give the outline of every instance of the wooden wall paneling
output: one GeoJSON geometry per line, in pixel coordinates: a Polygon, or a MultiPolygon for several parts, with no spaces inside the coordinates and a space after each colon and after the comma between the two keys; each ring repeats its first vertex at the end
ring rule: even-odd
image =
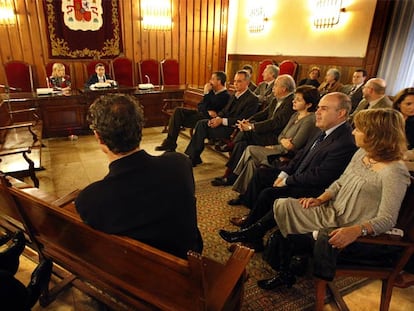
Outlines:
{"type": "Polygon", "coordinates": [[[202,27],[202,37],[203,35],[202,45],[200,48],[200,70],[199,75],[198,86],[201,87],[209,80],[212,70],[213,48],[214,45],[213,38],[214,9],[214,0],[209,0],[204,2],[203,14],[202,27]]]}
{"type": "Polygon", "coordinates": [[[220,49],[219,56],[219,61],[218,68],[216,69],[220,70],[225,71],[225,67],[227,60],[227,42],[228,20],[228,14],[229,0],[222,0],[221,3],[220,25],[219,38],[220,49]]]}
{"type": "MultiPolygon", "coordinates": [[[[34,66],[33,74],[34,86],[35,88],[41,86],[46,86],[46,77],[44,67],[44,61],[42,43],[40,33],[41,31],[39,23],[39,13],[37,10],[36,4],[34,1],[26,0],[24,2],[25,11],[27,19],[25,25],[21,26],[27,27],[27,31],[25,28],[25,33],[29,34],[29,40],[22,38],[20,41],[22,42],[23,52],[27,57],[27,62],[34,66]]],[[[21,1],[16,1],[21,4],[21,1]]]]}
{"type": "MultiPolygon", "coordinates": [[[[180,24],[181,24],[179,12],[180,12],[180,7],[179,0],[173,0],[171,1],[172,9],[172,16],[173,26],[170,35],[171,54],[171,58],[179,60],[180,65],[181,67],[180,57],[180,50],[184,44],[183,45],[180,41],[180,24]]],[[[183,72],[182,68],[179,69],[183,72]]]]}
{"type": "Polygon", "coordinates": [[[201,65],[202,67],[202,56],[204,48],[203,49],[204,44],[201,41],[202,26],[201,5],[200,1],[194,1],[193,14],[193,36],[192,61],[191,66],[189,71],[191,75],[191,80],[193,85],[199,85],[199,75],[202,70],[201,65]]]}
{"type": "Polygon", "coordinates": [[[193,62],[194,50],[193,40],[194,34],[194,2],[197,0],[188,0],[187,3],[187,15],[186,13],[187,18],[186,25],[187,23],[186,36],[187,45],[186,52],[186,74],[185,81],[191,82],[189,83],[192,84],[195,82],[192,79],[193,62]]]}
{"type": "Polygon", "coordinates": [[[366,69],[369,77],[375,77],[377,73],[381,57],[382,51],[384,47],[389,23],[390,23],[392,15],[395,2],[393,1],[377,1],[369,39],[367,47],[366,54],[363,67],[366,69]]]}
{"type": "MultiPolygon", "coordinates": [[[[123,55],[132,59],[135,64],[145,58],[153,58],[160,60],[167,58],[178,59],[180,66],[180,83],[201,87],[209,79],[211,71],[225,67],[225,53],[227,33],[221,36],[223,22],[216,25],[217,21],[223,21],[227,23],[223,16],[227,17],[228,0],[210,0],[206,1],[192,0],[171,0],[172,8],[173,27],[171,31],[163,32],[141,30],[141,23],[139,19],[141,15],[140,6],[140,0],[119,0],[123,45],[123,55]]],[[[11,26],[0,26],[0,36],[2,40],[0,47],[0,59],[4,63],[10,60],[23,60],[33,65],[35,78],[42,87],[46,77],[44,64],[50,61],[63,62],[71,65],[71,75],[73,88],[82,88],[88,77],[85,73],[84,66],[90,60],[84,59],[60,59],[50,58],[49,52],[47,27],[44,12],[44,4],[42,0],[11,0],[17,11],[16,24],[11,26]]],[[[6,83],[4,69],[0,68],[0,83],[6,83]]],[[[135,77],[138,76],[137,66],[134,66],[135,77]]]]}
{"type": "Polygon", "coordinates": [[[187,27],[188,29],[187,20],[187,9],[186,2],[182,0],[178,0],[179,5],[178,12],[179,12],[177,20],[179,25],[177,25],[179,29],[178,38],[177,44],[179,45],[179,56],[178,58],[180,66],[180,81],[185,84],[189,83],[187,79],[187,70],[188,70],[186,58],[187,52],[187,47],[188,43],[186,39],[187,37],[187,27]]]}

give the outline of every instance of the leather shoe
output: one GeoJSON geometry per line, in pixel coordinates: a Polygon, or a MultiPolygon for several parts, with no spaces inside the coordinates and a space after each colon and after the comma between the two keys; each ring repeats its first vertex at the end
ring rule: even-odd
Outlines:
{"type": "Polygon", "coordinates": [[[31,276],[31,280],[27,288],[29,289],[30,296],[29,297],[29,306],[32,307],[36,302],[39,298],[41,293],[47,290],[49,283],[52,271],[53,266],[53,262],[50,260],[44,260],[39,264],[33,272],[31,276]]]}
{"type": "Polygon", "coordinates": [[[259,287],[266,290],[271,290],[279,287],[286,286],[287,288],[291,288],[296,281],[295,277],[289,273],[286,273],[280,272],[273,277],[269,279],[260,280],[257,282],[258,286],[259,287]]]}
{"type": "Polygon", "coordinates": [[[170,152],[174,152],[176,148],[171,146],[162,144],[163,145],[156,146],[155,149],[157,151],[163,151],[170,152]]]}
{"type": "Polygon", "coordinates": [[[221,229],[220,231],[219,229],[219,235],[226,241],[231,243],[242,242],[249,242],[249,240],[247,236],[241,231],[232,232],[225,230],[221,229]]]}
{"type": "Polygon", "coordinates": [[[246,216],[236,217],[231,217],[229,221],[234,225],[240,227],[244,226],[244,224],[245,224],[248,217],[248,215],[244,215],[246,216]]]}
{"type": "Polygon", "coordinates": [[[243,201],[242,200],[240,197],[238,197],[234,199],[230,199],[227,203],[229,205],[234,206],[239,205],[243,205],[243,201]]]}
{"type": "Polygon", "coordinates": [[[215,179],[210,183],[214,186],[229,186],[233,184],[227,177],[223,177],[220,179],[215,179]]]}

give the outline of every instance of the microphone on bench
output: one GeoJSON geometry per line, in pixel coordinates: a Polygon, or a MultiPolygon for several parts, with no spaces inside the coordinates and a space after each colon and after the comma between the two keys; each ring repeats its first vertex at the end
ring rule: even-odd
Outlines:
{"type": "Polygon", "coordinates": [[[148,75],[145,75],[146,79],[147,79],[147,83],[150,84],[150,82],[151,84],[150,79],[148,75]]]}
{"type": "Polygon", "coordinates": [[[0,87],[5,89],[6,91],[10,91],[10,90],[14,91],[18,91],[19,92],[23,90],[21,88],[17,88],[2,84],[0,84],[0,87]]]}

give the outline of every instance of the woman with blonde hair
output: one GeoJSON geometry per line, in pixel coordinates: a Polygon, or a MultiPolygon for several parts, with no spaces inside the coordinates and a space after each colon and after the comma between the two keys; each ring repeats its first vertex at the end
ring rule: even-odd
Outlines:
{"type": "Polygon", "coordinates": [[[61,90],[63,91],[70,90],[71,82],[70,76],[65,74],[65,66],[61,63],[54,63],[52,67],[52,73],[48,80],[49,86],[55,89],[61,90]]]}
{"type": "Polygon", "coordinates": [[[302,198],[298,199],[288,198],[275,200],[273,211],[251,226],[246,229],[230,234],[232,242],[250,242],[263,236],[271,228],[277,225],[284,239],[281,243],[283,258],[277,275],[270,279],[259,281],[258,285],[265,289],[270,289],[285,285],[289,287],[293,285],[295,281],[294,271],[290,271],[291,251],[292,247],[287,236],[291,234],[304,234],[328,228],[335,228],[329,234],[328,242],[332,247],[341,249],[354,242],[359,236],[376,235],[383,233],[389,230],[395,225],[401,204],[410,181],[410,176],[402,159],[407,147],[404,129],[405,124],[402,114],[392,108],[363,110],[356,114],[354,120],[355,128],[353,132],[358,150],[339,179],[332,183],[325,192],[316,198],[302,198]]]}

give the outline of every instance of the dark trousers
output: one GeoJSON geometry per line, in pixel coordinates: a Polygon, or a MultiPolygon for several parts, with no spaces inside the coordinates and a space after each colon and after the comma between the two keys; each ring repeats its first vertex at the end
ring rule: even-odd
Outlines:
{"type": "Polygon", "coordinates": [[[269,212],[273,210],[273,205],[275,200],[281,198],[294,197],[292,198],[308,197],[312,197],[320,195],[324,189],[317,188],[309,186],[297,187],[299,186],[272,187],[274,181],[280,172],[279,170],[271,168],[259,168],[255,173],[243,197],[243,201],[251,210],[244,226],[248,226],[253,224],[269,212]]]}
{"type": "Polygon", "coordinates": [[[28,290],[21,282],[14,278],[13,274],[8,271],[4,270],[0,270],[0,298],[2,310],[10,310],[23,311],[30,310],[29,306],[29,295],[28,290]]]}
{"type": "Polygon", "coordinates": [[[189,109],[180,107],[177,107],[174,112],[174,113],[169,120],[168,130],[168,134],[163,144],[167,145],[173,148],[175,148],[177,145],[176,141],[180,132],[181,127],[194,128],[198,121],[205,118],[201,113],[196,110],[189,109]]]}
{"type": "Polygon", "coordinates": [[[262,146],[274,143],[277,141],[277,137],[273,137],[268,135],[262,134],[258,134],[252,131],[248,131],[244,132],[242,131],[237,134],[233,140],[234,144],[234,147],[232,151],[229,159],[226,165],[232,172],[236,167],[241,157],[247,146],[252,145],[257,145],[262,146]]]}
{"type": "Polygon", "coordinates": [[[208,126],[208,119],[204,119],[197,122],[193,135],[190,142],[185,151],[185,153],[192,159],[199,159],[201,154],[204,149],[204,140],[207,138],[212,139],[216,138],[219,139],[223,139],[227,138],[228,139],[233,132],[234,129],[232,127],[224,126],[220,126],[216,128],[212,128],[208,126]]]}

